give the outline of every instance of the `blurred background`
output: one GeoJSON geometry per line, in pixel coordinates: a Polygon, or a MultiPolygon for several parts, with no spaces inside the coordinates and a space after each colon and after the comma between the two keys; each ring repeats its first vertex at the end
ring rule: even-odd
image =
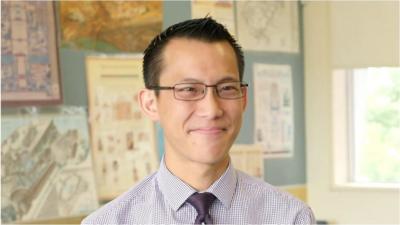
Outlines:
{"type": "Polygon", "coordinates": [[[187,1],[1,1],[1,8],[1,196],[1,223],[36,223],[79,224],[82,218],[125,191],[147,176],[156,171],[163,152],[162,128],[145,117],[137,106],[137,91],[143,88],[142,73],[142,52],[154,36],[172,24],[188,19],[209,16],[224,24],[243,48],[245,56],[245,70],[244,81],[249,84],[249,103],[240,134],[231,152],[232,161],[239,168],[298,197],[311,206],[319,223],[342,224],[400,224],[400,5],[398,1],[204,1],[187,1]]]}

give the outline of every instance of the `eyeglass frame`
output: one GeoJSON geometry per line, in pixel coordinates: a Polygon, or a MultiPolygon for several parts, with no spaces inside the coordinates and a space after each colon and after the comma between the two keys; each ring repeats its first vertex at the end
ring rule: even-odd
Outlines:
{"type": "Polygon", "coordinates": [[[208,88],[209,87],[213,87],[218,97],[222,99],[229,100],[233,100],[243,98],[245,95],[242,90],[242,95],[239,97],[231,98],[221,97],[219,92],[217,88],[219,85],[229,83],[240,83],[240,88],[246,88],[250,85],[241,81],[227,81],[225,82],[221,82],[213,85],[209,85],[199,82],[198,82],[179,83],[172,86],[150,86],[146,87],[147,89],[152,90],[158,91],[163,90],[173,90],[174,97],[176,100],[185,101],[197,101],[202,99],[206,96],[208,88]],[[176,86],[178,85],[182,85],[183,84],[199,84],[203,85],[203,94],[200,98],[192,99],[187,99],[177,98],[175,91],[176,86]]]}

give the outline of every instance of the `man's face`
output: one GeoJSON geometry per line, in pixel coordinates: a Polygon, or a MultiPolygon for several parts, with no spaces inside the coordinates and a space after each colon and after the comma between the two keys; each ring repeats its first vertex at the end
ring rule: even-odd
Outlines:
{"type": "MultiPolygon", "coordinates": [[[[181,162],[191,162],[212,165],[228,161],[228,152],[241,127],[242,117],[246,104],[246,97],[238,99],[222,99],[218,97],[214,88],[207,88],[207,94],[203,99],[192,101],[175,100],[173,90],[161,91],[156,101],[158,118],[164,130],[166,157],[181,162]]],[[[160,86],[173,86],[180,83],[197,82],[212,85],[225,81],[240,81],[236,57],[233,49],[228,42],[217,42],[209,43],[193,39],[177,38],[171,40],[164,49],[163,56],[163,67],[160,76],[160,86]]]]}

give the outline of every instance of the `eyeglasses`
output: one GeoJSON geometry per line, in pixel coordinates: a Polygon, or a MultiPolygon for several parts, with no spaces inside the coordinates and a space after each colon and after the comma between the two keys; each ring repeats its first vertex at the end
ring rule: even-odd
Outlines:
{"type": "Polygon", "coordinates": [[[244,89],[248,87],[248,84],[237,81],[234,82],[226,82],[220,83],[213,85],[208,85],[201,83],[183,83],[177,84],[173,86],[151,86],[146,88],[153,90],[173,90],[174,96],[177,100],[190,101],[200,100],[200,99],[204,98],[207,92],[207,87],[211,87],[215,88],[217,94],[220,98],[225,99],[236,99],[244,97],[244,89]]]}

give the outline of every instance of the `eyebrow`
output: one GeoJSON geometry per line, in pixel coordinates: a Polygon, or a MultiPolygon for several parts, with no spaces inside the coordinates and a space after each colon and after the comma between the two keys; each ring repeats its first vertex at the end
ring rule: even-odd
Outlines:
{"type": "MultiPolygon", "coordinates": [[[[230,76],[227,76],[217,81],[216,84],[224,82],[239,82],[241,81],[237,79],[230,76]]],[[[178,82],[181,83],[187,83],[185,82],[190,83],[204,83],[204,82],[197,79],[191,78],[186,78],[178,82]]]]}

